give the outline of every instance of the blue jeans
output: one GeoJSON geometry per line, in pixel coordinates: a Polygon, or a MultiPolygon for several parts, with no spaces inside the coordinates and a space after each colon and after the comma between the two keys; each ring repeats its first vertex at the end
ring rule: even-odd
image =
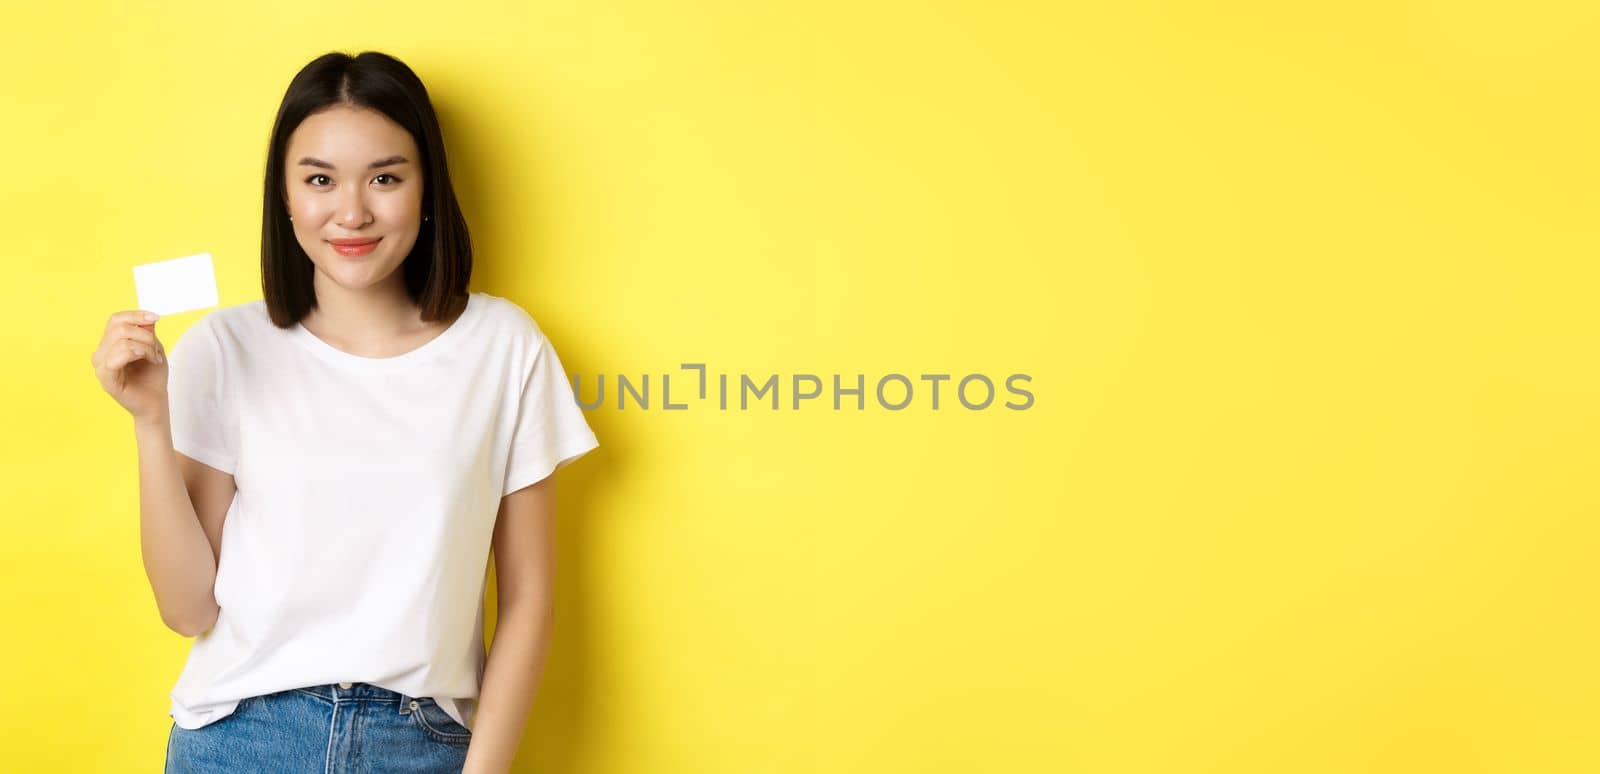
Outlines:
{"type": "Polygon", "coordinates": [[[454,721],[432,698],[406,696],[368,683],[354,682],[292,689],[243,699],[232,714],[198,729],[185,729],[174,724],[170,730],[165,765],[166,774],[198,772],[247,772],[353,774],[461,772],[472,732],[454,721]]]}

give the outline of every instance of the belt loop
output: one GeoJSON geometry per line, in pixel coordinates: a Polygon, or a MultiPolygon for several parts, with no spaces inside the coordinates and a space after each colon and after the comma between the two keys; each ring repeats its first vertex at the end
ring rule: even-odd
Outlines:
{"type": "Polygon", "coordinates": [[[399,714],[405,714],[409,711],[408,707],[411,697],[410,697],[402,692],[395,692],[399,695],[398,710],[399,714]]]}

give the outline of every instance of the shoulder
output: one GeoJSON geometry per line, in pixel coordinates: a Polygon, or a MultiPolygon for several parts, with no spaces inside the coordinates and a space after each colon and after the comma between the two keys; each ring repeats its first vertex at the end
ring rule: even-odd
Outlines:
{"type": "Polygon", "coordinates": [[[197,331],[222,343],[246,341],[274,329],[264,299],[256,300],[212,309],[194,323],[188,331],[197,331]]]}
{"type": "Polygon", "coordinates": [[[480,321],[496,334],[513,340],[518,340],[530,345],[537,345],[545,338],[544,333],[534,317],[523,306],[510,299],[481,292],[476,294],[482,306],[480,321]]]}

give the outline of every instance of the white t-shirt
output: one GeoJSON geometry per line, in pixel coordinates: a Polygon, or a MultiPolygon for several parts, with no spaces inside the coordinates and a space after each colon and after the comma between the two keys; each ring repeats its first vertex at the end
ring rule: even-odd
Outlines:
{"type": "Polygon", "coordinates": [[[196,638],[172,693],[171,716],[185,730],[202,727],[232,713],[241,699],[298,687],[361,681],[411,696],[429,696],[462,725],[472,728],[484,666],[483,603],[493,531],[502,496],[541,480],[598,445],[552,345],[530,315],[513,301],[484,293],[471,293],[466,311],[442,333],[415,350],[389,358],[362,357],[339,350],[298,324],[285,331],[271,323],[263,300],[213,310],[184,333],[170,350],[168,389],[174,449],[236,478],[237,493],[226,514],[214,591],[221,612],[212,629],[196,638]]]}

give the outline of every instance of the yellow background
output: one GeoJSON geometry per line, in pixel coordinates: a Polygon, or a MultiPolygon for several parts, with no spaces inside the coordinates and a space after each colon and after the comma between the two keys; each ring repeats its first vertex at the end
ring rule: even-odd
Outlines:
{"type": "MultiPolygon", "coordinates": [[[[3,559],[5,767],[19,771],[158,771],[165,748],[169,694],[190,643],[162,626],[141,566],[132,421],[100,388],[89,361],[110,312],[136,307],[131,265],[205,251],[214,253],[224,306],[258,298],[261,177],[271,119],[291,75],[324,50],[383,49],[417,69],[437,105],[478,258],[473,287],[521,302],[555,340],[572,374],[657,374],[704,361],[714,374],[1032,374],[1033,409],[965,411],[945,393],[939,409],[832,411],[828,400],[795,410],[593,410],[600,450],[563,473],[557,625],[547,673],[518,762],[520,771],[728,774],[807,772],[1589,772],[1600,770],[1596,484],[1596,5],[1588,3],[1145,3],[825,2],[797,3],[157,3],[5,3],[0,38],[6,331],[3,559]]],[[[158,324],[168,347],[202,311],[158,324]]]]}

